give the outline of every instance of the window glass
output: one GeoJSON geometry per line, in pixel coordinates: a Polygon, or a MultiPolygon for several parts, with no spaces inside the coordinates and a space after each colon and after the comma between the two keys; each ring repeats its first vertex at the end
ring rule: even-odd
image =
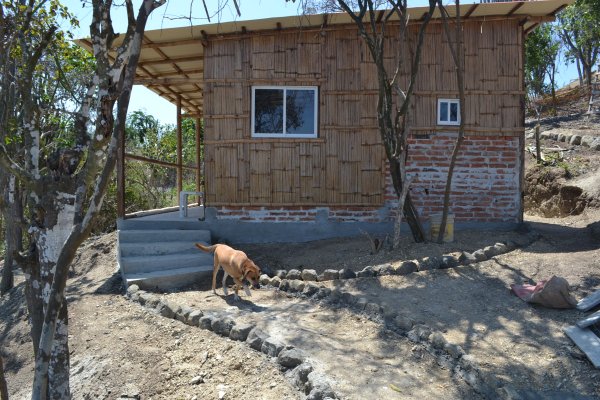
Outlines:
{"type": "Polygon", "coordinates": [[[315,121],[315,90],[288,89],[286,92],[286,133],[291,134],[315,134],[315,129],[314,123],[315,121]]]}
{"type": "Polygon", "coordinates": [[[458,120],[458,104],[454,102],[453,102],[451,103],[450,104],[450,116],[449,121],[453,122],[457,122],[458,120]]]}
{"type": "Polygon", "coordinates": [[[442,121],[448,121],[448,103],[446,102],[441,102],[440,105],[440,113],[439,120],[442,121]]]}
{"type": "Polygon", "coordinates": [[[252,98],[251,133],[253,137],[300,137],[304,138],[317,137],[318,88],[313,86],[269,86],[257,86],[252,88],[252,98]]]}
{"type": "Polygon", "coordinates": [[[264,133],[283,134],[283,121],[284,117],[283,100],[284,91],[279,89],[255,89],[254,106],[254,116],[255,124],[254,131],[257,133],[264,133]]]}

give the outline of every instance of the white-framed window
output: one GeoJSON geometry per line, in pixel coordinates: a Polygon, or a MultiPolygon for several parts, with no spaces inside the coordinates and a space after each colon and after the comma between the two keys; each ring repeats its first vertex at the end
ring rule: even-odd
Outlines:
{"type": "Polygon", "coordinates": [[[458,99],[438,99],[437,116],[437,125],[460,125],[460,104],[458,99]]]}
{"type": "Polygon", "coordinates": [[[251,129],[252,137],[263,138],[267,137],[306,138],[316,138],[318,133],[318,88],[314,86],[252,86],[251,129]]]}

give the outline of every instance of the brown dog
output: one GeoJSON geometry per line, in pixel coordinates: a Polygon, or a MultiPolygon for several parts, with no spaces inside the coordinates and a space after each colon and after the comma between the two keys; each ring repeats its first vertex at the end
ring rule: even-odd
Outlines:
{"type": "Polygon", "coordinates": [[[248,281],[254,288],[259,289],[260,268],[251,260],[247,256],[244,252],[232,248],[223,244],[218,244],[208,247],[196,242],[195,246],[205,252],[214,252],[214,264],[212,286],[212,290],[216,295],[216,277],[219,267],[223,268],[224,274],[222,282],[225,296],[228,295],[226,283],[227,276],[232,276],[235,282],[234,289],[234,300],[239,300],[238,292],[239,288],[243,287],[247,295],[251,296],[250,291],[245,281],[248,281]]]}

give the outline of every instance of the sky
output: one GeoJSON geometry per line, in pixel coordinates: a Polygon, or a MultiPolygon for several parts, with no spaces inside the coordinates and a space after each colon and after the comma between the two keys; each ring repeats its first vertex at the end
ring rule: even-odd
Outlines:
{"type": "MultiPolygon", "coordinates": [[[[212,23],[240,20],[248,20],[296,15],[300,13],[298,2],[279,0],[238,0],[242,17],[238,17],[232,0],[207,0],[212,23]]],[[[153,11],[147,24],[147,30],[189,26],[191,21],[186,17],[192,16],[191,24],[197,25],[209,23],[206,16],[201,0],[169,0],[165,5],[153,11]]],[[[176,118],[176,107],[153,92],[140,85],[135,85],[133,90],[128,112],[142,110],[152,115],[162,123],[175,124],[176,118]]],[[[89,26],[92,16],[92,10],[90,4],[81,0],[62,0],[61,2],[69,8],[70,12],[74,14],[80,22],[80,28],[65,25],[60,28],[72,31],[76,38],[89,37],[89,26]]],[[[559,87],[578,77],[574,67],[565,67],[562,60],[559,65],[558,83],[559,87]]],[[[113,9],[112,16],[115,32],[123,32],[126,27],[126,11],[124,7],[113,9]]],[[[422,6],[427,4],[426,0],[409,1],[410,7],[422,6]]],[[[135,11],[142,1],[134,0],[135,11]]],[[[114,0],[114,4],[120,4],[120,0],[114,0]]],[[[474,0],[469,0],[462,3],[474,2],[474,0]]]]}

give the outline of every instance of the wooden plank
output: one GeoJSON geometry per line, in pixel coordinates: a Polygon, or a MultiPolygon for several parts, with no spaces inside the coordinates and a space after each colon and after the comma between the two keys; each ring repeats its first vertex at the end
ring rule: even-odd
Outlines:
{"type": "Polygon", "coordinates": [[[576,326],[571,326],[564,329],[564,331],[569,338],[581,349],[596,368],[600,368],[600,338],[593,333],[589,328],[585,329],[582,329],[576,326]]]}
{"type": "Polygon", "coordinates": [[[600,304],[600,290],[597,290],[597,291],[579,301],[577,305],[577,309],[581,311],[587,311],[599,304],[600,304]]]}
{"type": "Polygon", "coordinates": [[[586,318],[581,320],[576,323],[577,326],[583,329],[600,322],[600,310],[590,315],[586,318]]]}

